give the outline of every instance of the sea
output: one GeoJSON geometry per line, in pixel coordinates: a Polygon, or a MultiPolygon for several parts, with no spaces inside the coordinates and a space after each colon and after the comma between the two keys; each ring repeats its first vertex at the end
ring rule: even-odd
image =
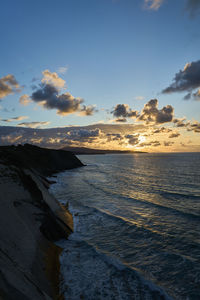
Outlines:
{"type": "Polygon", "coordinates": [[[131,154],[83,155],[77,156],[86,166],[57,174],[56,183],[51,186],[50,191],[63,205],[67,206],[73,216],[74,226],[74,232],[70,235],[68,240],[62,240],[57,243],[64,249],[60,257],[61,267],[61,290],[66,300],[89,299],[93,300],[104,299],[163,299],[200,300],[200,153],[136,153],[131,154]]]}

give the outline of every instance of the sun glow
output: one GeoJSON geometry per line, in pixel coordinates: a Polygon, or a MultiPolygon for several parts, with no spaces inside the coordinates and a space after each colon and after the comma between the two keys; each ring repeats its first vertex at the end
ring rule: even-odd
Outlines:
{"type": "Polygon", "coordinates": [[[144,136],[139,136],[139,142],[142,143],[146,141],[146,137],[144,136]]]}

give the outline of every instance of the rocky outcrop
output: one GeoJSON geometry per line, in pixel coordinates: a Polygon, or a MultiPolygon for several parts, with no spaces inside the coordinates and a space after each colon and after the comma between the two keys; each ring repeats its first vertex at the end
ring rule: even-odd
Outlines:
{"type": "Polygon", "coordinates": [[[49,183],[44,177],[53,173],[67,169],[82,166],[82,163],[72,154],[64,151],[44,149],[30,145],[20,146],[0,147],[0,299],[10,300],[43,299],[61,299],[58,288],[59,280],[59,261],[58,259],[61,249],[54,244],[54,241],[67,237],[73,231],[73,224],[72,217],[69,212],[60,205],[52,195],[50,195],[47,188],[49,183]]]}
{"type": "Polygon", "coordinates": [[[2,159],[5,164],[11,165],[12,164],[21,168],[26,168],[30,169],[31,168],[40,173],[40,175],[48,176],[54,173],[63,171],[64,170],[73,168],[83,166],[80,160],[72,153],[68,151],[42,148],[28,144],[23,145],[25,146],[20,145],[16,146],[0,146],[0,162],[2,159]]]}

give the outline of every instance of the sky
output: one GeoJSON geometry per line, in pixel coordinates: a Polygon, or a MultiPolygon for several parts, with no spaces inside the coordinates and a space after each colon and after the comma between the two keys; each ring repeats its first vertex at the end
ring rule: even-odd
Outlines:
{"type": "Polygon", "coordinates": [[[40,1],[22,0],[2,1],[0,13],[1,52],[0,59],[0,145],[31,143],[45,147],[60,148],[67,146],[80,146],[103,149],[126,149],[154,152],[192,152],[200,151],[200,58],[199,54],[200,44],[200,0],[47,0],[40,1]]]}

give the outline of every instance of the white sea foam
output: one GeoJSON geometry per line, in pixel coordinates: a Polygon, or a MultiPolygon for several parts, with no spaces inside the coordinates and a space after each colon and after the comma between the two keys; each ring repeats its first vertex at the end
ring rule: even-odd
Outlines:
{"type": "Polygon", "coordinates": [[[61,265],[61,271],[63,278],[61,285],[61,291],[64,295],[66,299],[76,300],[79,299],[109,299],[107,300],[114,299],[136,299],[140,300],[144,299],[170,299],[166,294],[157,287],[144,279],[133,270],[131,270],[121,263],[108,255],[100,253],[94,248],[83,241],[77,240],[77,236],[73,237],[73,233],[68,241],[61,241],[60,246],[64,248],[60,259],[61,265]]]}

